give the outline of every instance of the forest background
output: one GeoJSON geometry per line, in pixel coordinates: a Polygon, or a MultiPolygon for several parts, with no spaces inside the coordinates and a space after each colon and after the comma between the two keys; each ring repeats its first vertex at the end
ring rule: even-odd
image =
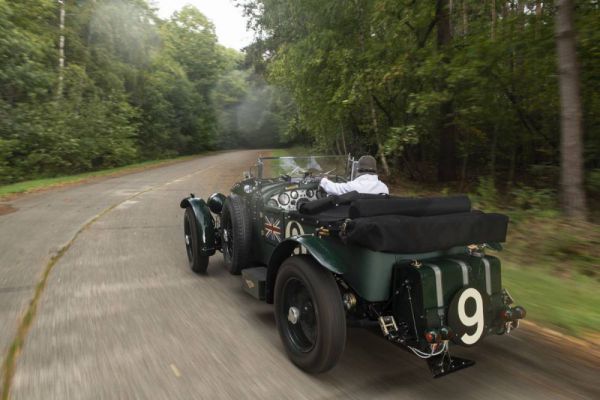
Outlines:
{"type": "Polygon", "coordinates": [[[220,46],[212,22],[191,5],[163,20],[146,0],[0,0],[0,185],[117,167],[144,161],[196,154],[205,150],[237,148],[309,147],[311,152],[377,155],[382,177],[399,193],[419,195],[469,191],[480,207],[510,213],[512,223],[508,263],[531,268],[507,275],[513,286],[526,286],[535,312],[567,330],[600,331],[597,286],[600,276],[600,9],[599,0],[428,0],[239,0],[256,40],[242,52],[220,46]],[[552,290],[565,313],[557,316],[558,308],[544,307],[544,298],[552,290]],[[552,274],[538,281],[539,290],[532,284],[541,270],[552,274]]]}

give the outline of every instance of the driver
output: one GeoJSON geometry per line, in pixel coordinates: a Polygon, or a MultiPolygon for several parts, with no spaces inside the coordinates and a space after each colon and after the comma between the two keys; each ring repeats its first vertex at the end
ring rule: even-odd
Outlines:
{"type": "Polygon", "coordinates": [[[369,155],[365,155],[358,160],[357,177],[352,181],[344,183],[335,183],[331,181],[326,177],[322,178],[319,185],[330,195],[339,195],[353,191],[356,191],[360,193],[381,194],[389,194],[389,190],[385,183],[380,181],[377,175],[376,161],[375,158],[369,155]]]}

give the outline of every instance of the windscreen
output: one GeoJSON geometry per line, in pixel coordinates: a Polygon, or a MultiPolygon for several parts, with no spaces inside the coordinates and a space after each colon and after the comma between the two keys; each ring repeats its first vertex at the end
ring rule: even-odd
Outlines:
{"type": "Polygon", "coordinates": [[[276,178],[286,175],[292,178],[304,178],[310,176],[339,176],[345,179],[349,178],[349,156],[308,156],[306,157],[267,157],[259,158],[259,178],[276,178]]]}

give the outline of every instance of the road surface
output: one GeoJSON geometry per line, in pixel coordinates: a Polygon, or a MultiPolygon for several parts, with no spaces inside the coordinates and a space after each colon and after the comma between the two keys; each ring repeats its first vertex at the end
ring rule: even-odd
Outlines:
{"type": "Polygon", "coordinates": [[[432,379],[425,363],[363,330],[350,330],[346,350],[337,368],[326,374],[314,377],[301,372],[287,360],[275,328],[271,306],[254,300],[242,291],[240,279],[225,272],[220,255],[211,259],[208,276],[197,276],[188,269],[183,240],[180,199],[192,192],[203,198],[217,190],[225,193],[255,159],[257,151],[239,151],[205,156],[190,161],[92,183],[24,196],[9,203],[17,211],[0,216],[0,348],[5,359],[15,338],[24,340],[21,350],[15,354],[10,399],[442,399],[599,399],[599,360],[546,342],[532,329],[521,329],[511,336],[493,337],[473,349],[457,349],[455,354],[475,359],[478,365],[437,380],[432,379]],[[37,303],[27,330],[22,321],[35,297],[37,303]],[[48,272],[44,287],[39,286],[48,272]]]}

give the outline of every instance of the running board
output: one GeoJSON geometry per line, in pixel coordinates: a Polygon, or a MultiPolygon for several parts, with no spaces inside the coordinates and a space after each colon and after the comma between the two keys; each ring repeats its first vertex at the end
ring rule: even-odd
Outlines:
{"type": "Polygon", "coordinates": [[[241,275],[242,273],[243,288],[246,292],[255,298],[259,300],[265,300],[266,277],[267,273],[267,268],[263,267],[257,267],[253,268],[242,269],[241,275]]]}

